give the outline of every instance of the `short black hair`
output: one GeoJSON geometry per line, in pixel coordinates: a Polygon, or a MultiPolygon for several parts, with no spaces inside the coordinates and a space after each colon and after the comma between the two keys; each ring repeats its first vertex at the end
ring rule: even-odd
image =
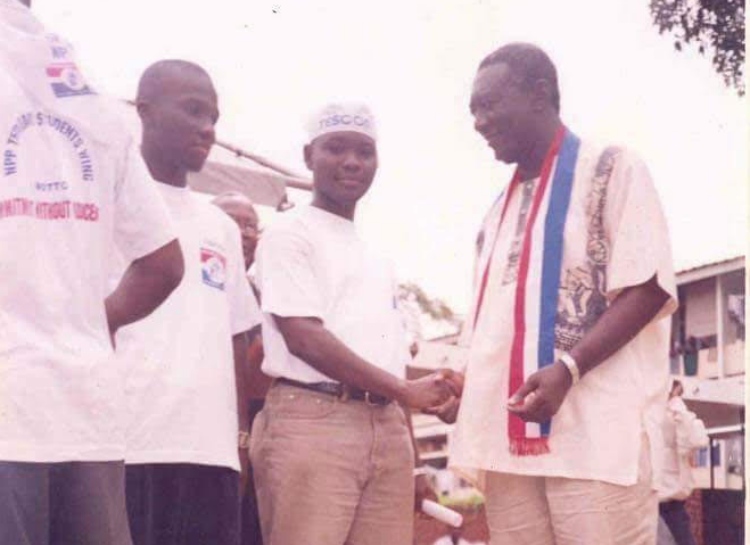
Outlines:
{"type": "Polygon", "coordinates": [[[535,82],[542,78],[550,84],[552,91],[551,102],[556,112],[560,113],[560,95],[556,68],[547,54],[539,47],[531,43],[515,42],[504,45],[485,57],[479,65],[480,70],[490,65],[503,63],[508,66],[513,76],[518,79],[518,83],[525,89],[530,89],[535,82]]]}

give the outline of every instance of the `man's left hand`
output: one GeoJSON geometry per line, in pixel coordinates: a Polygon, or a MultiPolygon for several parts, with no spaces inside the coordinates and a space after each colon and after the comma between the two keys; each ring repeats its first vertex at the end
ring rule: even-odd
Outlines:
{"type": "Polygon", "coordinates": [[[414,509],[416,513],[421,513],[421,507],[423,499],[428,499],[433,501],[437,501],[437,496],[434,491],[427,475],[419,475],[415,477],[415,492],[414,509]]]}
{"type": "Polygon", "coordinates": [[[460,399],[452,395],[447,402],[437,406],[428,408],[422,410],[422,413],[435,416],[444,422],[450,424],[455,423],[460,405],[460,399]]]}
{"type": "Polygon", "coordinates": [[[523,421],[541,423],[549,420],[558,410],[572,384],[572,378],[566,366],[562,362],[558,361],[553,364],[544,368],[530,376],[526,381],[510,398],[507,405],[508,410],[520,417],[523,421]]]}

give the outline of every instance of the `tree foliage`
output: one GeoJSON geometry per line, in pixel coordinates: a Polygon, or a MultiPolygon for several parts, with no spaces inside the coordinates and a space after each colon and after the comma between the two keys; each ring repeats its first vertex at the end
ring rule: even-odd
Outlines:
{"type": "Polygon", "coordinates": [[[653,20],[660,34],[669,33],[675,38],[674,46],[680,52],[686,45],[696,45],[701,54],[710,56],[713,65],[718,74],[722,76],[726,85],[734,87],[741,96],[745,91],[744,72],[745,50],[745,0],[650,0],[650,9],[653,20]]]}
{"type": "Polygon", "coordinates": [[[450,307],[440,299],[431,298],[417,285],[412,283],[400,284],[399,299],[407,301],[412,301],[416,304],[420,311],[433,319],[433,320],[447,322],[454,325],[460,323],[460,319],[456,316],[450,307]]]}

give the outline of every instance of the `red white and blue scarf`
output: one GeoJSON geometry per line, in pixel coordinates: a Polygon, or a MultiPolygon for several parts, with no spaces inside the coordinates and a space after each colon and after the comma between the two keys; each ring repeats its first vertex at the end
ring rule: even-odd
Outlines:
{"type": "MultiPolygon", "coordinates": [[[[561,126],[557,132],[543,162],[539,184],[535,192],[523,234],[518,270],[513,317],[513,336],[510,361],[509,396],[516,392],[531,374],[554,362],[555,327],[563,252],[563,235],[568,211],[580,141],[573,133],[561,126]],[[545,221],[535,229],[539,218],[545,221]]],[[[511,453],[519,456],[549,453],[548,439],[551,427],[549,421],[541,424],[524,422],[516,415],[508,413],[508,434],[511,453]]],[[[474,319],[475,326],[480,313],[498,232],[503,221],[510,197],[520,181],[517,168],[510,184],[499,198],[500,216],[494,241],[483,241],[491,243],[476,299],[474,319]]]]}

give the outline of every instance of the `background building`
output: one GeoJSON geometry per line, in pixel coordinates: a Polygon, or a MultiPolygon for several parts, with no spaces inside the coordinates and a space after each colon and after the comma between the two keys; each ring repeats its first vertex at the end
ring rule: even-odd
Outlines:
{"type": "Polygon", "coordinates": [[[672,376],[683,383],[685,404],[704,421],[711,439],[709,447],[696,451],[693,458],[695,490],[688,503],[698,544],[744,544],[745,465],[744,461],[745,419],[745,260],[743,256],[682,271],[677,274],[679,309],[672,317],[672,349],[670,355],[670,369],[672,376]]]}

